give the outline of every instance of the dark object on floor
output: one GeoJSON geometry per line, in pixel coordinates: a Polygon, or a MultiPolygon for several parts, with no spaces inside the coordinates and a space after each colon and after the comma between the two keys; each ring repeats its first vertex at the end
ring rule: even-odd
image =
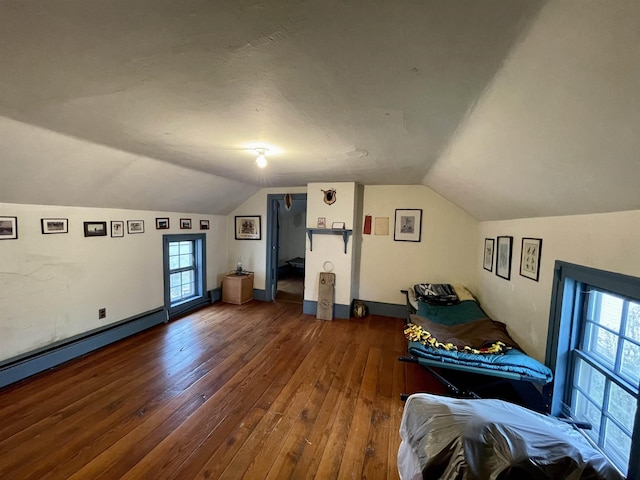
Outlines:
{"type": "Polygon", "coordinates": [[[369,311],[367,306],[364,301],[359,300],[355,300],[353,301],[352,312],[352,316],[356,318],[365,318],[369,313],[369,311]]]}

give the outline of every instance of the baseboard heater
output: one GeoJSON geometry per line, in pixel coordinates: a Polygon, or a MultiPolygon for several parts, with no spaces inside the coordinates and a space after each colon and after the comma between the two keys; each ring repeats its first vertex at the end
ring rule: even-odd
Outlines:
{"type": "Polygon", "coordinates": [[[167,314],[164,307],[159,307],[119,322],[72,337],[31,352],[0,362],[0,388],[1,388],[44,371],[135,334],[167,321],[167,314]]]}

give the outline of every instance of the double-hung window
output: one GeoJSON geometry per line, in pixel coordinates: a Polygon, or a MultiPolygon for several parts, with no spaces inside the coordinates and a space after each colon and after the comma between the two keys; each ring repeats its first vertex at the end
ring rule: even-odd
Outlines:
{"type": "Polygon", "coordinates": [[[581,337],[577,348],[572,351],[573,367],[569,405],[572,417],[589,422],[593,428],[584,431],[588,437],[601,448],[620,469],[626,472],[630,454],[634,422],[637,407],[640,361],[640,304],[618,296],[588,286],[584,294],[586,304],[583,312],[581,337]]]}
{"type": "Polygon", "coordinates": [[[205,254],[206,243],[204,234],[185,234],[181,235],[163,235],[164,249],[165,305],[170,316],[183,313],[206,303],[207,296],[205,281],[206,277],[205,254]]]}
{"type": "Polygon", "coordinates": [[[187,240],[185,241],[177,241],[169,243],[169,268],[170,290],[171,305],[193,298],[197,294],[196,281],[197,266],[195,254],[196,249],[195,240],[187,240]]]}
{"type": "Polygon", "coordinates": [[[582,431],[609,459],[622,473],[634,479],[640,470],[640,425],[638,408],[640,375],[640,279],[565,263],[557,262],[554,283],[547,355],[547,363],[555,372],[551,414],[568,416],[592,426],[582,431]]]}

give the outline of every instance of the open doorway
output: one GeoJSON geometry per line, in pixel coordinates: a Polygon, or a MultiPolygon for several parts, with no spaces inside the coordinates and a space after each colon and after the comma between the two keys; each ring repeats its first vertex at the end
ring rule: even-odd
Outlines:
{"type": "Polygon", "coordinates": [[[269,194],[268,198],[267,221],[267,257],[266,300],[274,300],[283,302],[304,304],[304,282],[306,239],[306,194],[290,194],[286,201],[285,194],[269,194]]]}

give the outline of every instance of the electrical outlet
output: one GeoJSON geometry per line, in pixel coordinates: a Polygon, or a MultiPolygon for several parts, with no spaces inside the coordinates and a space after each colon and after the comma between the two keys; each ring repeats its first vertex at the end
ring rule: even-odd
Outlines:
{"type": "Polygon", "coordinates": [[[103,319],[106,318],[106,308],[103,308],[99,309],[99,319],[103,319]]]}

